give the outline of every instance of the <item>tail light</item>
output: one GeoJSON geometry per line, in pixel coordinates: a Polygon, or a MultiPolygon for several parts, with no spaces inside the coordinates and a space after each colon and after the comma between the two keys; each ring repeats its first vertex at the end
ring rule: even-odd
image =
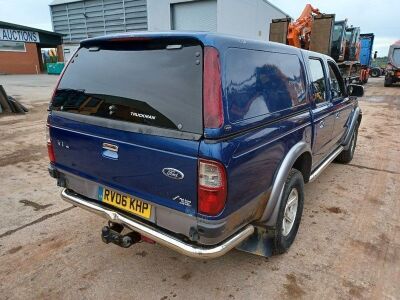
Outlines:
{"type": "MultiPolygon", "coordinates": [[[[51,110],[51,105],[55,98],[58,87],[63,76],[69,64],[73,61],[76,54],[80,48],[77,48],[72,55],[64,67],[61,73],[58,78],[57,82],[53,91],[51,99],[49,105],[49,110],[51,110]]],[[[48,123],[46,126],[46,136],[48,153],[49,159],[51,163],[55,163],[55,157],[53,145],[50,136],[50,128],[48,123]]]]}
{"type": "Polygon", "coordinates": [[[49,159],[51,163],[54,163],[55,161],[55,157],[53,145],[50,136],[50,132],[49,125],[47,125],[46,128],[46,132],[47,146],[49,159]]]}
{"type": "Polygon", "coordinates": [[[225,205],[227,193],[227,189],[226,174],[224,166],[220,163],[213,161],[203,160],[199,160],[198,189],[198,212],[206,215],[215,216],[222,212],[225,205]]]}
{"type": "Polygon", "coordinates": [[[221,78],[219,54],[216,48],[210,47],[205,47],[204,52],[204,63],[203,82],[204,88],[203,97],[204,113],[203,118],[205,128],[219,128],[222,126],[223,122],[222,95],[221,84],[221,78]]]}

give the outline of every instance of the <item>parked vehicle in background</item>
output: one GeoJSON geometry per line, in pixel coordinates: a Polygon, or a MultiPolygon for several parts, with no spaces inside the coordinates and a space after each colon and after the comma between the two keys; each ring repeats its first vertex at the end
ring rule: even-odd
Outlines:
{"type": "Polygon", "coordinates": [[[201,258],[215,258],[235,248],[252,253],[266,256],[286,252],[294,240],[300,224],[304,199],[304,184],[313,180],[334,160],[344,163],[352,161],[357,141],[357,133],[362,117],[356,96],[363,96],[363,86],[346,85],[334,60],[325,55],[283,45],[209,33],[183,33],[176,32],[115,35],[84,40],[66,68],[56,89],[49,108],[48,129],[49,172],[62,188],[62,199],[106,218],[111,222],[101,230],[103,242],[128,247],[140,241],[156,242],[189,256],[201,258]],[[122,233],[124,227],[131,232],[122,233]]]}
{"type": "Polygon", "coordinates": [[[388,63],[386,68],[386,72],[384,86],[388,87],[397,82],[400,82],[400,40],[394,44],[390,46],[388,57],[388,63]]]}
{"type": "Polygon", "coordinates": [[[368,81],[369,73],[369,66],[360,64],[360,27],[348,26],[348,19],[335,21],[335,14],[324,14],[309,4],[307,4],[300,17],[295,21],[289,18],[279,19],[274,19],[270,26],[270,41],[282,43],[308,50],[331,56],[337,63],[344,79],[349,83],[356,82],[363,84],[368,81]]]}
{"type": "MultiPolygon", "coordinates": [[[[360,37],[360,61],[362,68],[367,74],[372,76],[373,77],[377,77],[381,76],[381,69],[372,66],[373,59],[376,59],[377,53],[376,51],[374,55],[373,54],[374,34],[372,33],[369,33],[365,34],[361,34],[360,37]]],[[[368,82],[368,76],[366,76],[364,82],[364,83],[368,82]]]]}

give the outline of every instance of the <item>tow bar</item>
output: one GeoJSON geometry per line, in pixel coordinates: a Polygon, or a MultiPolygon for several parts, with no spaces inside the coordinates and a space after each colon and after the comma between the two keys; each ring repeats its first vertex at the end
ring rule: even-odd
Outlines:
{"type": "Polygon", "coordinates": [[[121,234],[122,231],[124,227],[120,224],[110,222],[108,226],[104,226],[102,229],[101,238],[102,236],[102,241],[107,244],[112,243],[121,247],[126,248],[130,247],[130,246],[141,241],[141,235],[138,233],[133,231],[126,234],[125,235],[121,234]]]}

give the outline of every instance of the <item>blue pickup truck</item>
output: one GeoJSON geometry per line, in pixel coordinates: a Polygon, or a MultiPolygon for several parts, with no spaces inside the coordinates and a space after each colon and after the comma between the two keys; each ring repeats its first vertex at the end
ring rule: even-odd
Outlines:
{"type": "Polygon", "coordinates": [[[350,162],[353,156],[362,115],[356,98],[363,95],[362,85],[345,85],[334,59],[327,56],[279,44],[208,33],[169,32],[157,33],[120,34],[84,40],[67,65],[55,89],[49,109],[47,124],[48,132],[49,173],[62,189],[61,196],[64,200],[108,219],[108,224],[101,229],[102,241],[128,247],[138,242],[155,242],[192,257],[211,258],[220,256],[234,248],[265,256],[286,252],[295,239],[300,223],[304,200],[304,184],[313,180],[334,160],[344,163],[350,162]]]}

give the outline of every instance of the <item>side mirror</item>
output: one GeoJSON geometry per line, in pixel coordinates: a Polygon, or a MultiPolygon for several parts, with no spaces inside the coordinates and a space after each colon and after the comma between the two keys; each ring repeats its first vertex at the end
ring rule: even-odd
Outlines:
{"type": "Polygon", "coordinates": [[[377,59],[378,51],[375,51],[374,56],[374,60],[376,60],[377,59]]]}
{"type": "Polygon", "coordinates": [[[353,84],[349,84],[347,88],[348,92],[348,95],[352,97],[363,97],[364,95],[364,87],[360,85],[353,84]]]}

